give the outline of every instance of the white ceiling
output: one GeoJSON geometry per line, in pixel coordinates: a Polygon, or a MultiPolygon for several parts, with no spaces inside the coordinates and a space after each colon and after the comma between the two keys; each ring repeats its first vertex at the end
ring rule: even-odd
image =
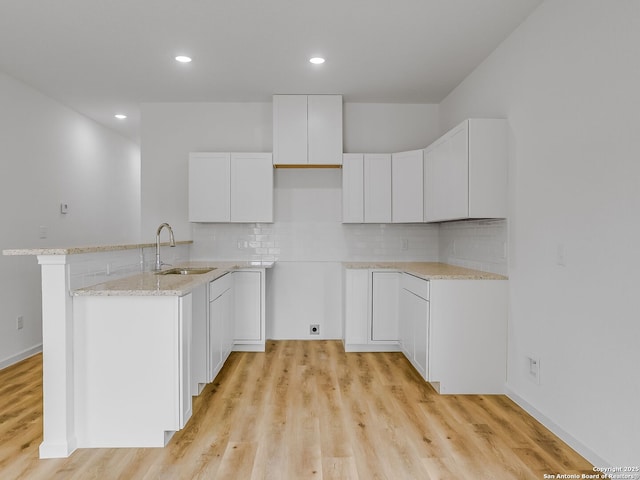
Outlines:
{"type": "Polygon", "coordinates": [[[0,0],[0,70],[29,84],[57,100],[139,142],[140,102],[190,102],[269,101],[273,93],[342,93],[346,102],[438,103],[540,4],[542,0],[0,0]],[[180,53],[194,57],[191,64],[179,64],[172,59],[180,53]],[[307,60],[316,54],[327,58],[323,66],[312,65],[307,60]],[[112,116],[121,111],[130,117],[120,122],[112,116]]]}

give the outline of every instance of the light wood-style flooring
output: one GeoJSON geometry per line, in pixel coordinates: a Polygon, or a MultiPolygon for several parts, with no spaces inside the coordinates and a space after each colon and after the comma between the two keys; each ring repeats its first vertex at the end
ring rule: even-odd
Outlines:
{"type": "Polygon", "coordinates": [[[542,479],[545,473],[593,473],[590,464],[505,396],[440,396],[422,380],[401,353],[345,353],[340,341],[268,341],[265,353],[232,353],[218,377],[194,401],[194,413],[186,428],[176,434],[165,449],[79,449],[66,459],[38,459],[38,447],[42,440],[42,358],[40,354],[0,371],[0,479],[101,479],[279,479],[396,479],[542,479]]]}

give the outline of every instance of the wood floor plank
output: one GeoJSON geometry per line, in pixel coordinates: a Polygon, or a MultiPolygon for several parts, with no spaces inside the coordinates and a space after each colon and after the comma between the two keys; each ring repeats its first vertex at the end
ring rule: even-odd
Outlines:
{"type": "Polygon", "coordinates": [[[287,341],[268,341],[264,353],[233,352],[216,379],[194,399],[192,417],[184,430],[176,433],[166,448],[134,449],[80,449],[66,459],[38,459],[38,447],[42,440],[42,355],[36,355],[0,372],[0,477],[14,480],[159,479],[242,479],[261,480],[316,479],[483,479],[540,479],[546,473],[591,473],[591,465],[504,395],[440,395],[421,378],[401,353],[345,353],[340,341],[287,341]]]}

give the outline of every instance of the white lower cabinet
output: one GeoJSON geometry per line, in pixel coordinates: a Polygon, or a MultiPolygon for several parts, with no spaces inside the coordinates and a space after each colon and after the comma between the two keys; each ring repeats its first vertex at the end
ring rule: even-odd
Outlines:
{"type": "Polygon", "coordinates": [[[191,392],[193,396],[198,396],[209,381],[208,368],[208,343],[207,339],[209,311],[209,298],[207,289],[208,285],[204,284],[191,291],[192,301],[192,334],[191,357],[191,392]]]}
{"type": "Polygon", "coordinates": [[[507,280],[431,280],[430,286],[429,367],[428,379],[440,394],[497,394],[504,393],[506,377],[507,333],[507,280]]]}
{"type": "Polygon", "coordinates": [[[264,350],[265,334],[264,309],[264,270],[251,271],[247,270],[233,272],[234,294],[234,350],[252,350],[259,349],[264,350]]]}
{"type": "Polygon", "coordinates": [[[344,269],[344,298],[343,307],[344,327],[343,340],[346,351],[399,351],[398,330],[399,273],[395,271],[377,271],[366,269],[344,269]]]}
{"type": "Polygon", "coordinates": [[[506,376],[506,330],[507,326],[506,309],[506,280],[424,280],[405,273],[402,277],[402,288],[400,304],[400,344],[405,355],[424,379],[432,384],[440,394],[492,394],[503,393],[506,376]]]}
{"type": "Polygon", "coordinates": [[[429,349],[429,282],[403,272],[401,279],[400,306],[400,342],[402,351],[424,379],[428,380],[429,349]]]}
{"type": "Polygon", "coordinates": [[[389,342],[394,344],[398,343],[399,282],[400,273],[393,271],[373,271],[371,274],[371,336],[370,338],[372,342],[389,342]]]}
{"type": "Polygon", "coordinates": [[[233,328],[233,307],[232,300],[233,296],[232,281],[232,274],[227,273],[223,276],[211,282],[209,288],[209,319],[207,340],[208,346],[208,382],[212,382],[221,369],[229,354],[231,349],[229,345],[228,332],[233,328]]]}
{"type": "Polygon", "coordinates": [[[345,268],[343,314],[344,326],[343,339],[345,351],[402,351],[422,377],[433,385],[438,392],[444,394],[488,394],[503,393],[506,375],[507,309],[507,280],[478,280],[444,279],[426,280],[410,274],[389,270],[345,268]]]}
{"type": "Polygon", "coordinates": [[[74,347],[75,419],[78,448],[147,447],[163,447],[175,432],[183,428],[192,415],[191,390],[192,294],[181,297],[169,296],[74,296],[74,347]]]}
{"type": "Polygon", "coordinates": [[[264,351],[265,326],[264,321],[264,289],[265,269],[253,269],[230,272],[216,279],[209,284],[209,308],[207,333],[208,355],[208,377],[207,382],[212,382],[220,371],[232,350],[247,351],[264,351]]]}

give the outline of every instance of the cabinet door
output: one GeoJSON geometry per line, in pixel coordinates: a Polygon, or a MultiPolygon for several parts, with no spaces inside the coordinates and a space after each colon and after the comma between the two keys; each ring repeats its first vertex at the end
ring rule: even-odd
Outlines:
{"type": "Polygon", "coordinates": [[[191,389],[193,397],[199,395],[204,385],[210,381],[209,376],[209,361],[208,346],[209,324],[209,301],[207,293],[207,289],[208,285],[202,285],[191,291],[193,308],[192,319],[191,369],[191,389]]]}
{"type": "Polygon", "coordinates": [[[429,341],[429,301],[412,294],[413,298],[411,308],[413,313],[414,333],[415,339],[414,360],[416,368],[427,381],[429,380],[429,353],[428,349],[429,341]]]}
{"type": "Polygon", "coordinates": [[[406,289],[402,289],[401,294],[401,338],[402,348],[404,353],[421,375],[423,378],[427,379],[428,369],[428,326],[429,302],[406,289]]]}
{"type": "Polygon", "coordinates": [[[345,269],[344,294],[344,334],[345,344],[363,345],[368,343],[368,326],[369,272],[365,269],[345,269]]]}
{"type": "Polygon", "coordinates": [[[182,428],[186,425],[192,414],[191,377],[190,379],[191,367],[192,322],[192,295],[189,294],[179,298],[178,306],[179,312],[179,379],[179,427],[182,428]]]}
{"type": "Polygon", "coordinates": [[[234,287],[234,293],[235,341],[262,341],[261,310],[261,273],[253,271],[239,271],[233,273],[234,287]]]}
{"type": "Polygon", "coordinates": [[[209,382],[212,382],[222,366],[223,361],[222,346],[224,335],[224,325],[225,317],[224,306],[224,301],[223,297],[225,293],[224,291],[222,294],[210,302],[209,319],[209,382]]]}
{"type": "Polygon", "coordinates": [[[371,341],[381,341],[398,342],[399,285],[400,274],[396,272],[372,272],[372,300],[371,323],[371,341]]]}
{"type": "Polygon", "coordinates": [[[273,95],[273,103],[274,155],[273,164],[303,164],[307,163],[308,154],[307,149],[308,142],[307,135],[307,95],[273,95]]]}
{"type": "Polygon", "coordinates": [[[391,154],[364,154],[364,219],[365,223],[391,223],[391,154]]]}
{"type": "Polygon", "coordinates": [[[469,159],[469,218],[505,218],[507,214],[508,130],[507,121],[503,119],[469,119],[468,123],[469,159]]]}
{"type": "Polygon", "coordinates": [[[222,363],[224,363],[229,355],[233,347],[235,331],[234,326],[234,289],[228,288],[221,297],[221,312],[223,317],[222,328],[222,363]]]}
{"type": "Polygon", "coordinates": [[[188,193],[189,199],[189,222],[230,222],[230,153],[191,153],[189,159],[188,193]]]}
{"type": "Polygon", "coordinates": [[[443,214],[448,219],[468,218],[469,214],[469,154],[468,131],[468,122],[465,122],[450,132],[448,141],[450,146],[449,149],[449,157],[443,170],[442,183],[446,186],[449,193],[449,201],[445,203],[446,209],[443,214]]]}
{"type": "Polygon", "coordinates": [[[423,210],[424,201],[423,196],[423,150],[405,152],[392,154],[392,221],[395,223],[401,223],[422,222],[424,217],[423,210]]]}
{"type": "Polygon", "coordinates": [[[308,143],[308,164],[329,164],[338,165],[342,164],[342,153],[343,147],[342,140],[342,95],[308,95],[307,100],[307,113],[308,125],[307,129],[308,143]]]}
{"type": "Polygon", "coordinates": [[[362,154],[343,154],[342,182],[342,200],[343,214],[342,223],[363,223],[364,219],[364,167],[362,154]]]}
{"type": "Polygon", "coordinates": [[[232,153],[231,158],[231,221],[248,223],[259,222],[273,222],[273,174],[272,155],[268,153],[232,153]]]}
{"type": "Polygon", "coordinates": [[[399,322],[399,342],[402,351],[409,361],[413,363],[414,359],[415,346],[414,325],[412,314],[413,294],[404,288],[400,289],[399,322]]]}
{"type": "Polygon", "coordinates": [[[433,174],[435,159],[434,157],[439,153],[437,152],[440,142],[428,146],[424,151],[423,155],[424,159],[423,166],[423,179],[424,191],[423,196],[424,200],[424,204],[423,208],[424,212],[424,221],[427,222],[435,221],[436,219],[437,208],[435,207],[436,199],[436,186],[433,180],[433,174]]]}
{"type": "Polygon", "coordinates": [[[425,150],[425,221],[440,221],[467,218],[469,213],[468,154],[468,122],[464,122],[425,150]]]}

